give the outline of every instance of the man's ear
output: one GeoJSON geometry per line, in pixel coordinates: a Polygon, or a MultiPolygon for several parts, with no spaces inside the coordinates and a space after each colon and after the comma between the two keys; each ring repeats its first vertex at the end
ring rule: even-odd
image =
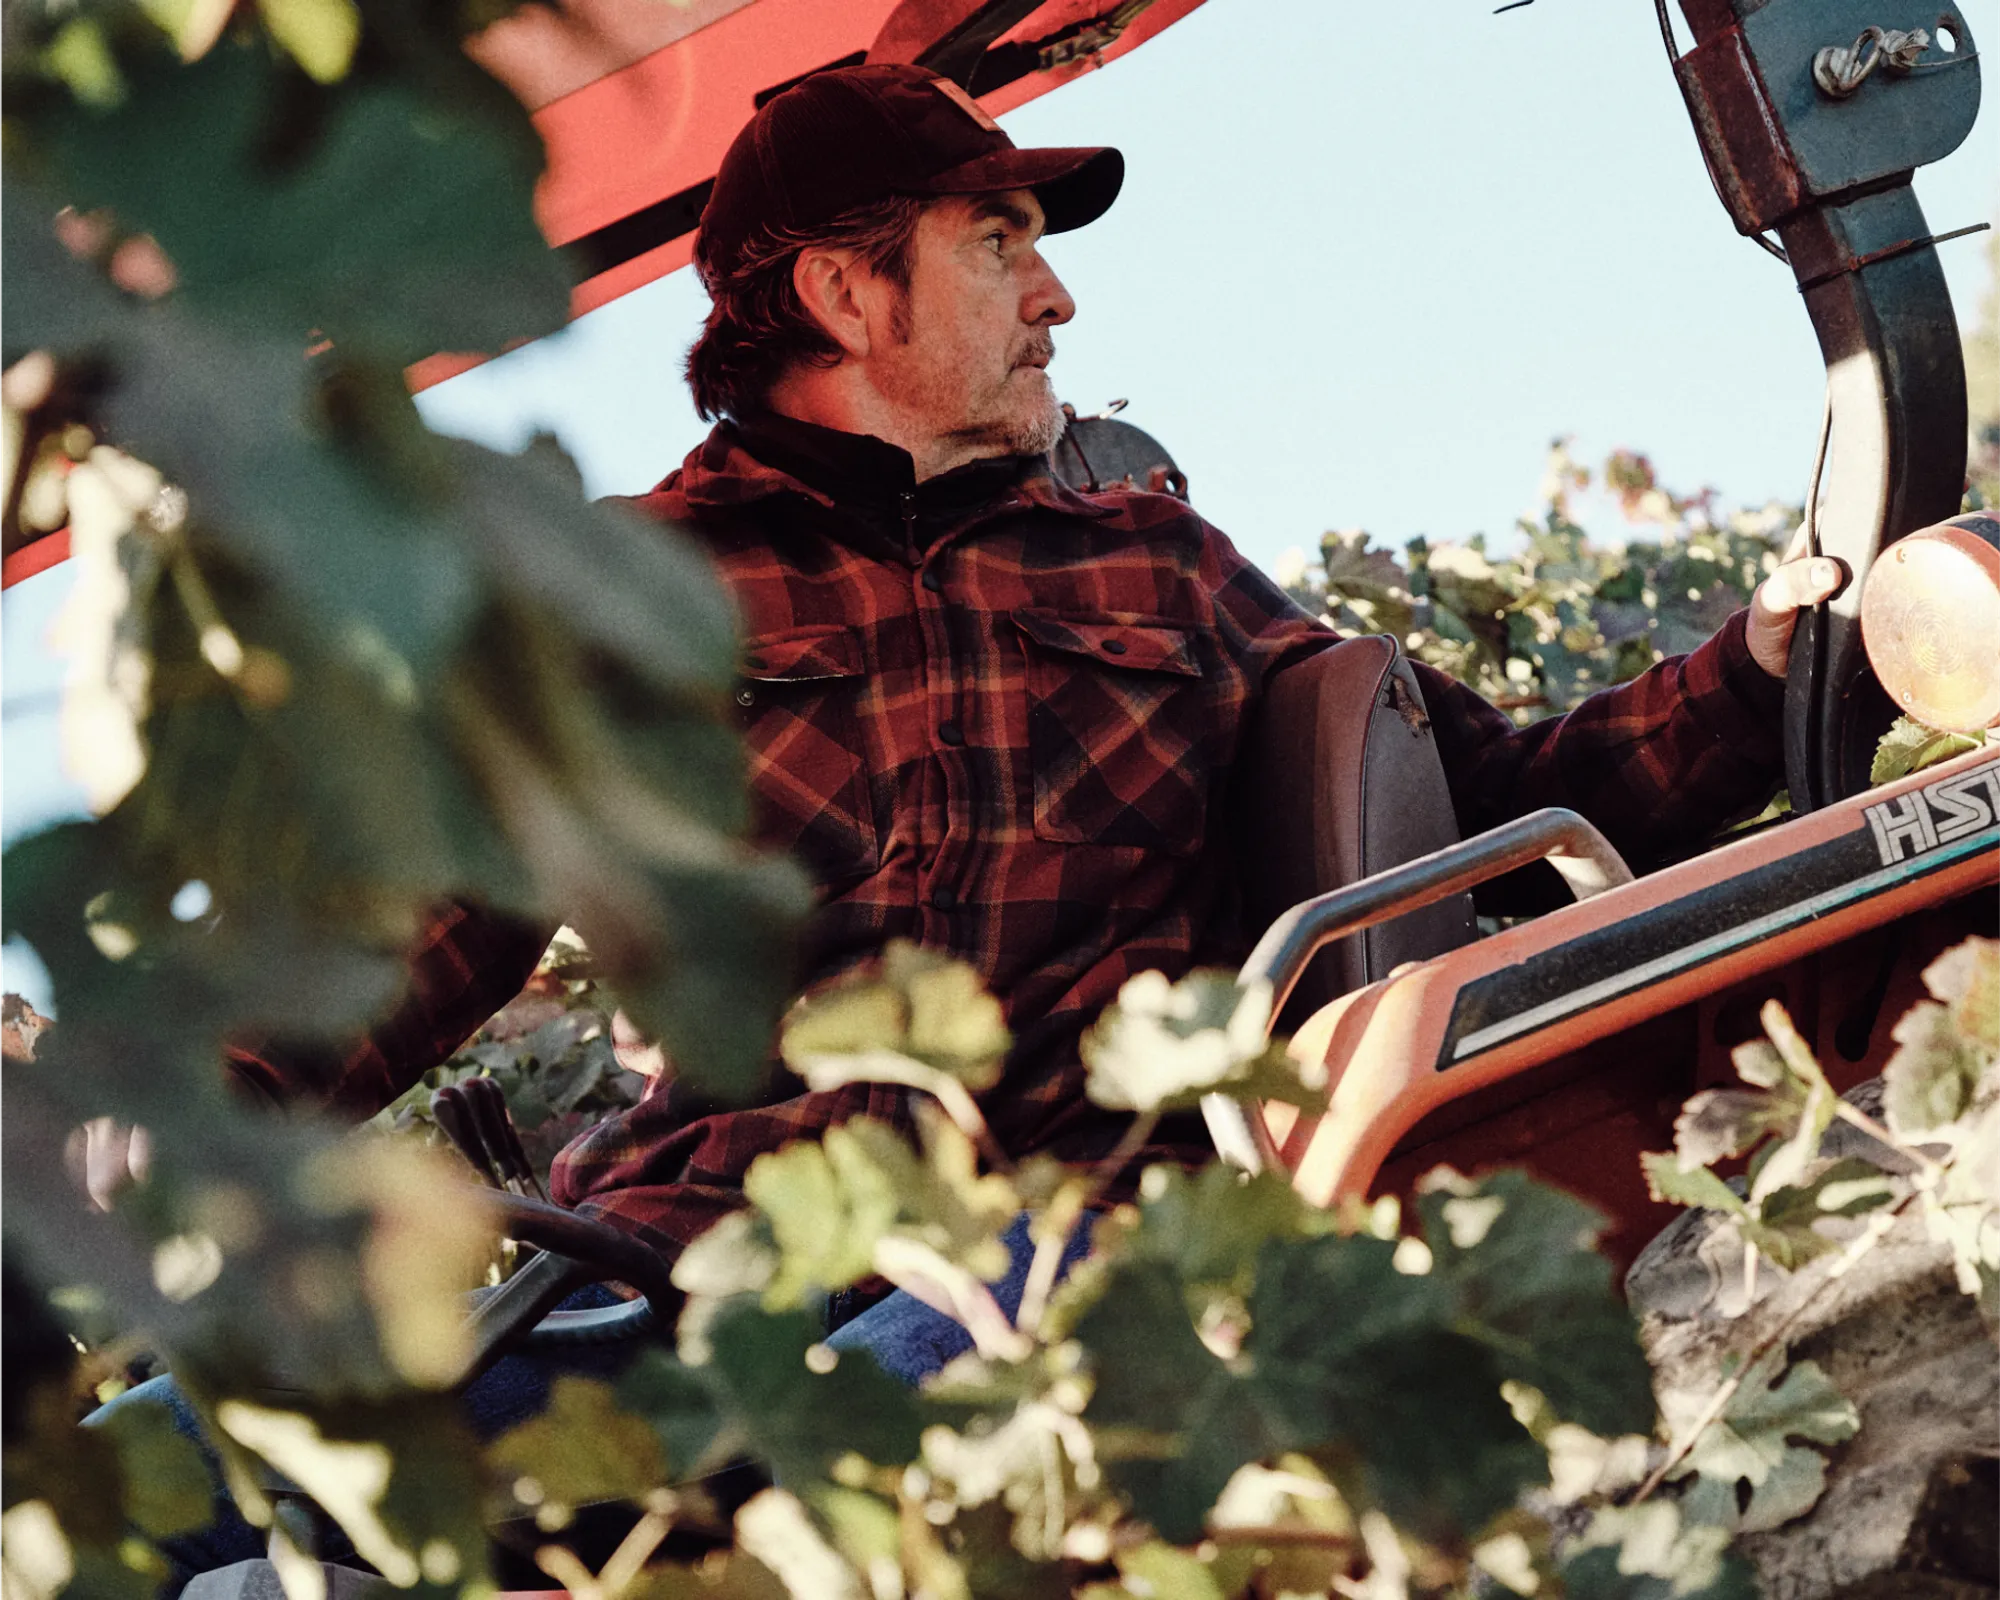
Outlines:
{"type": "Polygon", "coordinates": [[[802,250],[793,264],[793,285],[805,309],[850,359],[865,359],[872,347],[866,307],[867,287],[861,280],[866,272],[852,252],[824,249],[802,250]]]}

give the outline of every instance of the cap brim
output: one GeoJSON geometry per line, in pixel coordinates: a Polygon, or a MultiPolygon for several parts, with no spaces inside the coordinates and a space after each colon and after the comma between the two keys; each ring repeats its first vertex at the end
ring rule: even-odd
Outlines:
{"type": "Polygon", "coordinates": [[[924,182],[921,192],[931,195],[973,194],[1024,188],[1034,191],[1046,217],[1045,233],[1054,234],[1090,224],[1108,210],[1121,189],[1124,171],[1123,156],[1116,148],[1076,148],[1002,149],[954,167],[924,182]]]}

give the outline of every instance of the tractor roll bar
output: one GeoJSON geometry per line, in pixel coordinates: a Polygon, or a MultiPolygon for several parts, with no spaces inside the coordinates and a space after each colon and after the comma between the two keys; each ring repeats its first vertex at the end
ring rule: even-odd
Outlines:
{"type": "MultiPolygon", "coordinates": [[[[1572,810],[1545,808],[1399,866],[1297,904],[1272,923],[1241,968],[1239,984],[1270,983],[1272,1017],[1276,1018],[1312,957],[1331,942],[1421,908],[1539,860],[1547,860],[1560,873],[1577,901],[1634,881],[1631,870],[1600,830],[1572,810]]],[[[1261,1118],[1249,1118],[1240,1101],[1218,1093],[1204,1097],[1201,1106],[1212,1138],[1222,1158],[1254,1174],[1277,1157],[1261,1118]]]]}

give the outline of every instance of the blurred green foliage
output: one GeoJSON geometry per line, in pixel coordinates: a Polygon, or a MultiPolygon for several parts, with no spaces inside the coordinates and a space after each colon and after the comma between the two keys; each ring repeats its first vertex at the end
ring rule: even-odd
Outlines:
{"type": "Polygon", "coordinates": [[[497,1083],[537,1176],[546,1189],[554,1157],[583,1130],[638,1102],[645,1080],[619,1064],[613,1042],[612,1019],[618,1004],[597,979],[588,952],[565,931],[557,936],[527,986],[444,1063],[428,1073],[373,1120],[377,1128],[443,1140],[429,1105],[435,1090],[479,1075],[497,1083]]]}
{"type": "MultiPolygon", "coordinates": [[[[401,983],[399,954],[437,901],[461,894],[544,921],[577,920],[624,1005],[717,1097],[754,1093],[788,984],[791,925],[808,900],[801,873],[748,850],[738,751],[723,710],[736,649],[732,610],[700,554],[672,531],[585,502],[574,469],[549,442],[508,457],[430,435],[412,407],[402,366],[437,349],[495,349],[563,325],[571,280],[532,218],[542,148],[524,110],[459,47],[494,8],[271,0],[254,7],[25,4],[5,10],[7,544],[67,523],[79,574],[66,626],[72,739],[104,814],[34,836],[7,853],[6,935],[27,940],[49,969],[60,1024],[6,1074],[4,1189],[8,1255],[59,1306],[143,1335],[177,1373],[242,1488],[264,1463],[353,1490],[344,1514],[431,1582],[477,1585],[487,1568],[476,1455],[455,1445],[448,1396],[467,1356],[460,1292],[484,1273],[492,1231],[474,1192],[402,1140],[342,1144],[338,1127],[241,1104],[219,1071],[224,1040],[243,1035],[339,1039],[376,1017],[401,983]],[[150,1166],[108,1213],[84,1205],[60,1155],[77,1125],[100,1117],[149,1130],[150,1166]]],[[[116,1475],[94,1485],[110,1519],[61,1517],[75,1592],[144,1583],[158,1559],[119,1526],[116,1475]]],[[[10,1454],[7,1515],[50,1502],[10,1454]]],[[[585,1104],[594,1086],[547,1082],[554,1114],[585,1104]]]]}
{"type": "Polygon", "coordinates": [[[1293,596],[1345,634],[1391,634],[1408,654],[1467,682],[1522,723],[1569,709],[1592,692],[1633,677],[1665,656],[1687,653],[1712,635],[1778,562],[1803,510],[1776,503],[1752,510],[1723,510],[1712,490],[1684,496],[1662,487],[1646,455],[1615,450],[1595,473],[1573,459],[1567,439],[1552,444],[1541,487],[1542,515],[1519,521],[1501,552],[1480,534],[1461,542],[1411,541],[1401,554],[1373,546],[1363,530],[1334,531],[1324,538],[1318,562],[1285,572],[1293,596]],[[1596,487],[1624,518],[1630,531],[1621,541],[1592,537],[1578,519],[1581,496],[1596,487]]]}

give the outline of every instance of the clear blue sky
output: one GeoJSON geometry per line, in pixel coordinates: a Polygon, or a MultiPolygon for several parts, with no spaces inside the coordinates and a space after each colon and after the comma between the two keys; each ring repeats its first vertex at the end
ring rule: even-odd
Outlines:
{"type": "MultiPolygon", "coordinates": [[[[1716,486],[1732,504],[1800,497],[1820,413],[1822,364],[1787,270],[1736,234],[1712,193],[1645,0],[1544,0],[1498,17],[1475,3],[1413,12],[1312,0],[1212,0],[1137,52],[1005,119],[1019,144],[1117,143],[1129,161],[1125,192],[1108,217],[1047,247],[1081,309],[1057,338],[1056,388],[1086,411],[1116,397],[1178,456],[1201,510],[1265,565],[1331,527],[1365,526],[1384,540],[1505,533],[1534,500],[1549,440],[1570,433],[1587,461],[1618,445],[1648,450],[1672,487],[1716,486]]],[[[422,404],[435,425],[511,449],[541,428],[564,439],[594,493],[631,492],[656,483],[702,435],[677,373],[706,303],[685,271],[594,313],[569,330],[428,392],[422,404]]],[[[38,640],[64,579],[52,573],[6,595],[6,838],[75,811],[74,791],[55,773],[48,693],[58,681],[38,640]]],[[[2000,145],[1990,105],[1965,146],[1916,180],[1931,227],[1941,232],[2000,213],[2000,145]]],[[[1962,319],[1970,320],[1987,279],[1980,239],[1941,247],[1962,319]]],[[[1968,5],[1975,37],[2000,41],[2000,2],[1968,5]]],[[[5,982],[40,991],[10,949],[5,982]]]]}

